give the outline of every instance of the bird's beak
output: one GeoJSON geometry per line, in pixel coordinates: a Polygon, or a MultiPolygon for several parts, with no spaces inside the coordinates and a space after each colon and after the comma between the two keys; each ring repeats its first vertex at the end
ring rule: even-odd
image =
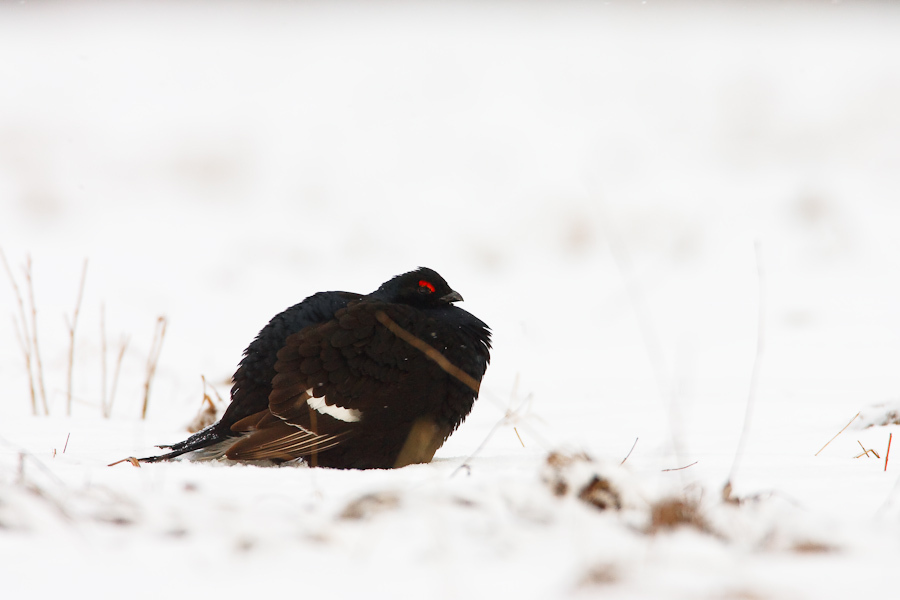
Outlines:
{"type": "Polygon", "coordinates": [[[451,291],[450,293],[445,295],[440,298],[441,301],[448,303],[454,302],[463,301],[463,297],[459,293],[455,291],[451,291]]]}

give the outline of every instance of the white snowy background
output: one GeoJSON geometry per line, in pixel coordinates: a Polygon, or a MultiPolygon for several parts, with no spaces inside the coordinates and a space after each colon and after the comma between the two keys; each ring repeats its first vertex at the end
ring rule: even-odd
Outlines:
{"type": "Polygon", "coordinates": [[[16,338],[17,301],[6,272],[0,274],[0,594],[5,598],[309,597],[802,599],[892,597],[900,551],[900,456],[884,465],[900,384],[900,7],[892,3],[812,2],[712,3],[149,3],[11,2],[0,5],[0,246],[27,301],[22,265],[31,257],[39,342],[50,416],[33,416],[24,357],[16,338]],[[395,471],[351,472],[188,463],[105,466],[181,439],[203,403],[202,375],[225,397],[242,350],[271,316],[318,290],[373,291],[384,279],[421,265],[437,269],[467,300],[461,305],[493,326],[495,351],[475,410],[432,462],[395,471]],[[158,316],[168,321],[146,421],[139,419],[147,361],[158,316]],[[76,333],[72,417],[65,416],[69,331],[84,259],[89,261],[76,333]],[[101,309],[105,315],[107,398],[119,345],[128,339],[110,420],[102,417],[101,309]],[[601,510],[577,496],[594,475],[609,484],[623,508],[601,510]],[[694,511],[686,523],[669,528],[651,516],[674,497],[694,511]],[[737,504],[722,501],[721,489],[730,476],[737,504]],[[861,416],[818,455],[818,450],[861,410],[861,416]],[[586,458],[546,462],[550,451],[586,458]],[[746,412],[755,360],[757,389],[746,412]]]}

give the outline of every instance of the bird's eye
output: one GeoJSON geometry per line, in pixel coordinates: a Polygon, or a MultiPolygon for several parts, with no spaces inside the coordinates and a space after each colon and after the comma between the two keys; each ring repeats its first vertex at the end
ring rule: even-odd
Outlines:
{"type": "Polygon", "coordinates": [[[419,292],[425,294],[430,294],[435,292],[435,288],[433,284],[432,284],[426,280],[421,280],[418,282],[419,288],[419,292]]]}

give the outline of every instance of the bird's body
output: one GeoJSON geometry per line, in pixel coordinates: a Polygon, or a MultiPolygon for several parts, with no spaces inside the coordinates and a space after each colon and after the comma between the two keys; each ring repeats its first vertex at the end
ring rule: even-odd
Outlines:
{"type": "Polygon", "coordinates": [[[304,459],[309,465],[338,468],[389,468],[430,461],[435,452],[470,412],[489,361],[490,330],[482,321],[451,303],[462,299],[436,272],[423,268],[393,278],[367,296],[346,292],[321,292],[275,316],[247,348],[235,375],[228,409],[217,423],[168,448],[168,454],[140,459],[143,463],[170,459],[183,455],[196,458],[223,457],[239,461],[304,459]]]}

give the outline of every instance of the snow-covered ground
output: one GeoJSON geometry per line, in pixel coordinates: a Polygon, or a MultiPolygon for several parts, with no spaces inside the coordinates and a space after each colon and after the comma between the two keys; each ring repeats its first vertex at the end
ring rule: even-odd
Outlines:
{"type": "Polygon", "coordinates": [[[900,550],[900,455],[884,464],[900,393],[900,9],[891,3],[766,3],[725,6],[681,3],[352,3],[104,4],[24,2],[0,5],[0,245],[24,294],[23,264],[31,255],[39,340],[50,416],[32,416],[27,372],[14,325],[18,304],[5,272],[0,282],[0,598],[160,598],[294,595],[300,597],[808,599],[890,597],[900,550]],[[495,348],[477,407],[432,463],[384,473],[181,463],[106,467],[116,459],[153,453],[153,444],[179,441],[203,403],[202,375],[223,395],[244,347],[272,315],[319,289],[372,290],[389,277],[422,264],[437,269],[494,330],[495,348]],[[90,260],[76,332],[72,417],[66,417],[68,334],[84,259],[90,260]],[[168,324],[145,420],[139,419],[147,361],[159,315],[168,324]],[[101,417],[104,315],[107,399],[121,342],[128,338],[110,420],[101,417]],[[737,503],[721,500],[729,476],[737,503]],[[754,363],[757,388],[747,413],[754,363]],[[852,425],[816,455],[859,412],[852,425]]]}

